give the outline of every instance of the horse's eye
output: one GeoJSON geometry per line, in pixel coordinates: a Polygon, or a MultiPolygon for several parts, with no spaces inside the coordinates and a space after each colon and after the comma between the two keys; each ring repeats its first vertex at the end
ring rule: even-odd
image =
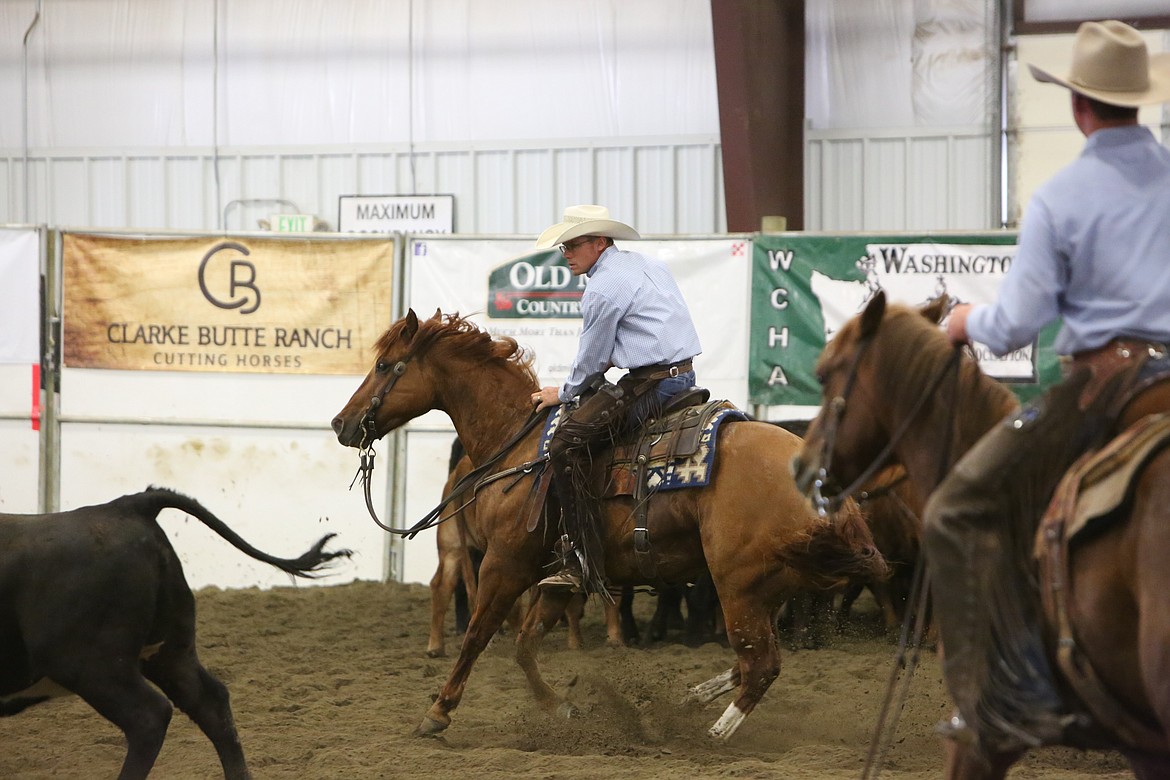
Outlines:
{"type": "Polygon", "coordinates": [[[380,374],[388,373],[390,366],[389,361],[379,360],[376,365],[375,371],[380,374]]]}

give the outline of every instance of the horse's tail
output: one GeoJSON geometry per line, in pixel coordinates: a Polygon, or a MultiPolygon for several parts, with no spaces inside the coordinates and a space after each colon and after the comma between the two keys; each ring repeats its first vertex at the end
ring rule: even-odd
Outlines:
{"type": "Polygon", "coordinates": [[[891,575],[888,565],[874,543],[871,531],[859,507],[851,500],[843,505],[834,516],[811,526],[805,535],[786,546],[784,552],[787,563],[801,574],[812,587],[831,589],[841,587],[851,582],[862,583],[881,582],[891,575]]]}
{"type": "Polygon", "coordinates": [[[351,557],[352,551],[344,549],[337,551],[324,551],[324,546],[335,534],[326,534],[309,550],[296,559],[286,559],[270,555],[252,546],[195,499],[169,489],[151,486],[147,491],[120,499],[136,503],[148,516],[155,517],[163,508],[174,508],[194,517],[242,552],[256,560],[266,563],[295,576],[309,578],[320,576],[321,569],[334,559],[341,557],[351,557]]]}

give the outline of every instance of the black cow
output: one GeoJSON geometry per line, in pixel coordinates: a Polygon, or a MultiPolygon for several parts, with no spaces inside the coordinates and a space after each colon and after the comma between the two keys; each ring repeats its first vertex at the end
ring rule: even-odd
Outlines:
{"type": "Polygon", "coordinates": [[[226,687],[202,666],[197,656],[195,636],[195,602],[173,547],[155,519],[163,508],[175,508],[195,517],[247,555],[296,576],[311,577],[332,559],[352,554],[347,550],[327,552],[322,548],[334,534],[323,536],[310,550],[294,560],[276,558],[253,548],[195,500],[163,488],[153,488],[103,504],[47,515],[0,515],[0,716],[12,715],[56,695],[76,694],[124,732],[129,747],[119,777],[123,780],[147,777],[162,746],[175,703],[213,742],[227,779],[249,778],[226,687]]]}

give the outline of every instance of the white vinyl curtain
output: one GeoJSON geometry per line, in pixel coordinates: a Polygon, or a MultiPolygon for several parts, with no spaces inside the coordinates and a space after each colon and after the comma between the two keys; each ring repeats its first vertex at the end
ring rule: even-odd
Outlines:
{"type": "MultiPolygon", "coordinates": [[[[35,0],[3,0],[0,6],[0,100],[17,108],[27,92],[28,146],[36,148],[259,146],[543,139],[719,133],[710,0],[511,0],[507,3],[468,0],[44,0],[37,22],[35,0]]],[[[0,148],[17,149],[25,141],[23,111],[0,111],[0,148]]]]}
{"type": "Polygon", "coordinates": [[[988,124],[995,115],[997,46],[994,17],[997,0],[818,0],[806,4],[808,51],[806,61],[807,116],[813,129],[836,129],[896,127],[956,127],[988,124]]]}

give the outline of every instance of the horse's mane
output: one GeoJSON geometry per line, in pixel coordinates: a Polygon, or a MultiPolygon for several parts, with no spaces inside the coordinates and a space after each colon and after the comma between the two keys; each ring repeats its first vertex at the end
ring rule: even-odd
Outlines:
{"type": "MultiPolygon", "coordinates": [[[[888,392],[913,398],[925,391],[938,377],[952,354],[953,346],[941,329],[916,308],[900,304],[889,303],[876,336],[881,339],[883,358],[887,365],[896,367],[896,371],[888,371],[878,380],[888,392]]],[[[957,421],[960,431],[975,436],[981,426],[987,428],[1018,404],[1014,394],[1005,386],[983,373],[974,359],[966,354],[960,362],[959,395],[955,402],[963,407],[957,421]]]]}
{"type": "MultiPolygon", "coordinates": [[[[525,379],[533,386],[539,385],[533,366],[533,356],[513,338],[504,336],[494,337],[457,313],[443,314],[436,312],[435,316],[425,320],[418,319],[418,329],[408,341],[414,354],[423,354],[441,342],[450,356],[466,359],[478,364],[491,363],[499,365],[525,379]]],[[[375,346],[378,353],[383,353],[398,341],[405,340],[408,320],[404,318],[392,325],[377,341],[375,346]]]]}

